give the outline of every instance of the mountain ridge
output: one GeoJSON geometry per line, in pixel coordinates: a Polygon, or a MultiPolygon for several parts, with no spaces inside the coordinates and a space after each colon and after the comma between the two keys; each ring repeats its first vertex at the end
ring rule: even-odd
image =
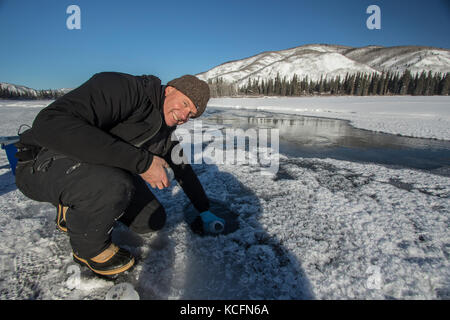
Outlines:
{"type": "Polygon", "coordinates": [[[210,82],[221,78],[224,82],[236,84],[241,86],[247,83],[249,79],[258,79],[266,80],[275,78],[278,73],[290,80],[295,73],[300,79],[307,78],[316,81],[323,77],[329,79],[339,76],[343,78],[346,74],[367,73],[381,73],[389,71],[402,73],[408,68],[413,74],[423,71],[428,71],[445,73],[450,71],[450,50],[436,47],[413,45],[388,47],[377,45],[370,45],[363,47],[354,47],[342,45],[322,44],[308,44],[277,51],[264,51],[246,58],[232,60],[221,64],[206,71],[196,74],[200,79],[210,82]]]}
{"type": "Polygon", "coordinates": [[[59,97],[72,90],[72,88],[49,89],[43,90],[34,89],[23,85],[13,84],[5,82],[0,82],[0,98],[14,98],[37,99],[46,99],[44,98],[53,99],[59,97]]]}

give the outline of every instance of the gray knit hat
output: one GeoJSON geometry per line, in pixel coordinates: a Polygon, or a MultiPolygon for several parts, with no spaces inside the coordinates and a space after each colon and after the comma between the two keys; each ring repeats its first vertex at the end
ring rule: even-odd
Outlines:
{"type": "Polygon", "coordinates": [[[172,80],[167,83],[167,86],[171,86],[182,92],[184,94],[192,101],[197,109],[197,115],[192,118],[197,118],[203,113],[206,108],[207,103],[210,97],[210,93],[209,86],[205,81],[201,80],[196,77],[192,75],[186,75],[172,80]]]}

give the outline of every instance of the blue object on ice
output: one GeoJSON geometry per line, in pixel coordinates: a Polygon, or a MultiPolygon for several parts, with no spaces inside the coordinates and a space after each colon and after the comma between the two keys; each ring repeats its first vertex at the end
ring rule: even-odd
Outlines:
{"type": "Polygon", "coordinates": [[[1,148],[5,150],[13,175],[15,175],[15,171],[18,160],[19,159],[15,158],[15,154],[17,153],[17,149],[14,144],[14,143],[18,141],[19,137],[1,137],[0,140],[1,144],[1,148]]]}
{"type": "Polygon", "coordinates": [[[203,226],[205,231],[207,232],[217,234],[215,233],[220,233],[224,230],[225,220],[221,218],[218,217],[208,210],[201,213],[200,216],[203,222],[203,226]]]}

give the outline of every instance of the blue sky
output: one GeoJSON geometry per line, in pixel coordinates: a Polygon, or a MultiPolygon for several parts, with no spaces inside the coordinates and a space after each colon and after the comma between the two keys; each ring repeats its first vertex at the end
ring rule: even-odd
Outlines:
{"type": "Polygon", "coordinates": [[[285,49],[312,43],[322,43],[355,46],[364,46],[374,44],[387,46],[406,45],[417,45],[432,46],[450,49],[450,0],[409,1],[403,0],[374,1],[358,0],[322,1],[255,0],[161,1],[39,0],[0,0],[0,82],[19,84],[38,89],[55,88],[72,88],[78,86],[96,72],[107,71],[117,71],[135,74],[153,74],[159,76],[164,83],[184,74],[197,74],[227,61],[245,58],[264,51],[285,49]],[[366,27],[367,7],[374,4],[381,8],[381,30],[370,30],[366,27]],[[65,24],[70,15],[65,11],[73,3],[81,8],[81,30],[69,30],[65,24]]]}

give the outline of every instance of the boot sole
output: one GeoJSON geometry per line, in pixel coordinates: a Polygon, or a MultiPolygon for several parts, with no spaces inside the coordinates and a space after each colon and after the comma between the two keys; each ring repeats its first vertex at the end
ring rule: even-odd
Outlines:
{"type": "Polygon", "coordinates": [[[120,268],[112,270],[106,271],[97,270],[90,266],[87,260],[80,258],[73,253],[73,260],[77,263],[81,265],[86,266],[94,272],[100,275],[107,276],[111,276],[119,274],[124,272],[131,268],[134,264],[135,263],[135,259],[134,258],[128,263],[120,268]]]}

